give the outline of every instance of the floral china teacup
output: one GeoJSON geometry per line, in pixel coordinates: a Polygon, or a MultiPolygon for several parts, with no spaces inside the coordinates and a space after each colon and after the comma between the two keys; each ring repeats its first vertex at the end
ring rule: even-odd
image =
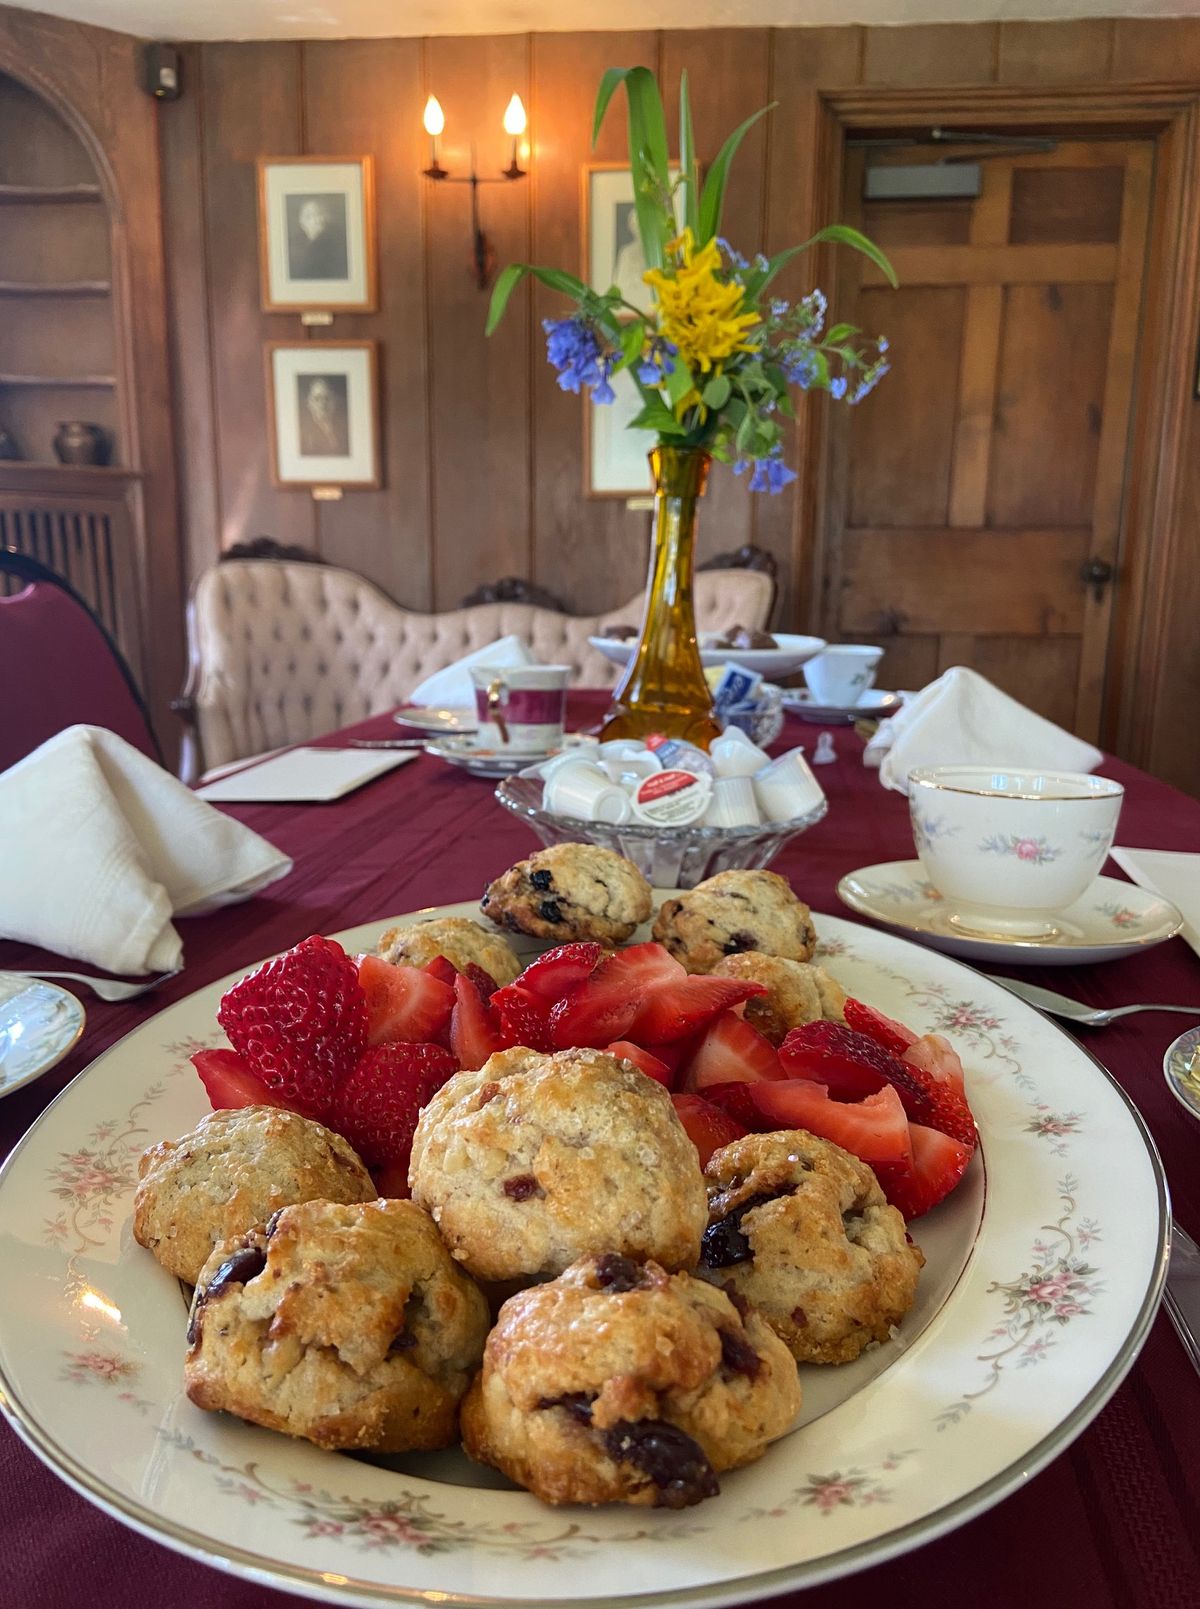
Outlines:
{"type": "Polygon", "coordinates": [[[1060,931],[1054,916],[1082,896],[1098,875],[1114,837],[1124,791],[1119,783],[1081,773],[1010,770],[965,765],[913,769],[908,778],[911,820],[916,850],[927,875],[947,902],[947,920],[962,931],[1004,938],[1047,938],[1060,931]]]}

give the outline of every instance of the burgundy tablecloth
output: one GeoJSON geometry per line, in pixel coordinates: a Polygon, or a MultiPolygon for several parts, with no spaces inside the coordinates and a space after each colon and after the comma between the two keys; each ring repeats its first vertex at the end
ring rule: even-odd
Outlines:
{"type": "MultiPolygon", "coordinates": [[[[1068,1452],[987,1515],[914,1553],[845,1581],[774,1600],[808,1609],[918,1609],[966,1603],[973,1609],[1175,1609],[1200,1604],[1200,1385],[1165,1318],[1160,1316],[1134,1369],[1107,1407],[1068,1452]]],[[[50,1075],[0,1102],[0,1145],[5,1153],[56,1092],[102,1049],[168,1002],[304,937],[427,905],[476,898],[488,878],[533,847],[532,835],[493,804],[490,785],[424,756],[334,805],[234,807],[233,812],[295,858],[295,871],[263,896],[243,906],[183,923],[187,970],[158,994],[120,1007],[87,1000],[89,1026],[77,1051],[50,1075]]],[[[280,1609],[306,1600],[231,1578],[175,1555],[119,1525],[70,1491],[4,1427],[0,1431],[0,1605],[5,1609],[176,1609],[280,1609]]],[[[845,729],[835,735],[840,760],[820,773],[831,803],[828,816],[775,863],[817,911],[845,914],[834,895],[838,877],[859,866],[913,855],[905,802],[861,766],[859,741],[845,729]]],[[[1140,1106],[1163,1156],[1178,1218],[1200,1239],[1200,1130],[1171,1098],[1161,1079],[1161,1054],[1183,1019],[1140,1014],[1086,1038],[1140,1106]]],[[[1093,969],[1021,969],[1020,975],[1101,1005],[1140,1000],[1200,1001],[1200,960],[1178,938],[1150,953],[1093,969]]],[[[1200,803],[1114,761],[1103,770],[1128,788],[1119,839],[1134,846],[1200,850],[1200,803]]],[[[49,963],[32,950],[0,943],[0,967],[49,963]]],[[[359,736],[396,733],[387,717],[354,729],[359,736]]],[[[576,718],[600,709],[596,695],[575,699],[576,718]]],[[[787,740],[810,741],[815,728],[795,726],[787,740]]]]}

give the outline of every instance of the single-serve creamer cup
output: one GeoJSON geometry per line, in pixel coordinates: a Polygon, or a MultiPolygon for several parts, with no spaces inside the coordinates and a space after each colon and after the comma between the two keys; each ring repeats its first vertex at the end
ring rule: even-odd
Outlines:
{"type": "Polygon", "coordinates": [[[630,799],[622,789],[616,786],[599,766],[583,761],[574,765],[560,767],[544,780],[543,806],[553,813],[586,821],[593,821],[614,825],[622,825],[629,821],[632,811],[630,799]]]}
{"type": "Polygon", "coordinates": [[[729,728],[711,744],[710,753],[717,778],[727,778],[752,777],[765,766],[769,764],[769,756],[748,737],[737,728],[729,728]]]}
{"type": "Polygon", "coordinates": [[[698,822],[706,811],[712,789],[712,778],[680,769],[665,769],[638,782],[633,795],[632,808],[635,819],[646,824],[669,828],[685,826],[698,822]]]}
{"type": "Polygon", "coordinates": [[[705,827],[734,828],[760,825],[761,817],[752,779],[747,776],[719,776],[714,780],[712,795],[702,823],[705,827]]]}
{"type": "Polygon", "coordinates": [[[806,814],[821,804],[825,795],[799,749],[794,749],[761,769],[753,778],[755,794],[763,817],[768,822],[784,822],[806,814]]]}

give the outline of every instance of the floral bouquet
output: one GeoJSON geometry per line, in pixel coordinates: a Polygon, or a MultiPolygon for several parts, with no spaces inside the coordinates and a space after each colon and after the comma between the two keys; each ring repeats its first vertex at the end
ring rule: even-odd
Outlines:
{"type": "Polygon", "coordinates": [[[820,241],[844,243],[867,255],[896,284],[891,265],[870,239],[846,225],[833,225],[772,257],[746,258],[719,235],[725,189],[733,157],[749,129],[771,108],[760,109],[729,136],[700,186],[685,72],[680,83],[679,175],[672,181],[661,96],[649,68],[608,69],[601,82],[594,115],[594,140],[618,86],[626,92],[635,213],[653,299],[648,311],[632,306],[615,286],[599,293],[563,270],[514,263],[501,272],[493,294],[486,331],[495,329],[517,284],[528,274],[573,299],[578,310],[568,317],[544,321],[549,356],[564,391],[588,390],[595,404],[613,403],[612,375],[628,370],[643,404],[629,425],[655,433],[660,446],[698,449],[751,473],[750,490],[778,493],[796,474],[783,463],[783,420],[795,416],[789,388],[824,389],[836,400],[858,403],[888,370],[886,339],[869,339],[848,323],[828,325],[826,298],[816,289],[797,303],[765,296],[771,283],[791,258],[820,241]]]}

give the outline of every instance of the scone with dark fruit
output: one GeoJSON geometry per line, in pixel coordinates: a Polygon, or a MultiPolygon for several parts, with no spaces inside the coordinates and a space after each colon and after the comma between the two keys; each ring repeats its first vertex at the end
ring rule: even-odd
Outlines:
{"type": "Polygon", "coordinates": [[[482,1370],[462,1406],[463,1441],[469,1456],[498,1468],[546,1502],[687,1507],[719,1492],[717,1473],[752,1462],[793,1423],[802,1394],[793,1359],[769,1326],[752,1310],[686,1273],[669,1274],[655,1262],[640,1264],[612,1252],[578,1260],[554,1281],[520,1293],[506,1302],[487,1343],[482,1370]]]}
{"type": "Polygon", "coordinates": [[[608,945],[623,943],[651,916],[651,887],[640,871],[627,859],[602,846],[571,842],[544,848],[512,867],[488,887],[481,902],[484,913],[500,927],[558,943],[592,940],[608,945]]]}
{"type": "Polygon", "coordinates": [[[676,1114],[667,1090],[626,1061],[599,1050],[579,1049],[547,1054],[520,1047],[494,1054],[480,1070],[457,1073],[432,1098],[421,1114],[413,1141],[409,1177],[413,1200],[430,1212],[453,1256],[475,1277],[489,1281],[529,1280],[556,1275],[581,1256],[604,1249],[656,1260],[673,1269],[694,1266],[707,1216],[705,1191],[694,1148],[676,1114]]]}
{"type": "Polygon", "coordinates": [[[653,926],[653,938],[665,946],[690,973],[710,973],[724,957],[749,950],[796,961],[809,961],[816,947],[816,937],[809,907],[799,900],[784,877],[765,870],[733,870],[721,872],[663,903],[653,926]]]}
{"type": "Polygon", "coordinates": [[[442,955],[458,972],[465,972],[470,964],[480,967],[501,987],[513,982],[521,970],[521,963],[505,939],[472,919],[464,917],[441,917],[386,930],[379,938],[376,948],[379,955],[390,964],[421,968],[442,955]]]}
{"type": "Polygon", "coordinates": [[[479,1362],[489,1325],[487,1305],[478,1289],[450,1259],[429,1217],[409,1201],[382,1200],[354,1205],[313,1202],[283,1209],[260,1228],[216,1248],[200,1275],[189,1321],[185,1382],[188,1397],[203,1409],[220,1410],[330,1449],[423,1450],[445,1447],[456,1439],[458,1405],[479,1362]]]}
{"type": "Polygon", "coordinates": [[[698,1274],[754,1306],[799,1361],[828,1364],[853,1361],[870,1342],[883,1342],[912,1306],[924,1256],[906,1234],[904,1218],[887,1202],[871,1168],[838,1146],[801,1130],[747,1135],[714,1153],[706,1169],[710,1198],[710,1223],[704,1238],[698,1274]]]}
{"type": "Polygon", "coordinates": [[[751,950],[726,956],[712,968],[713,975],[749,980],[763,984],[768,993],[748,1000],[744,1018],[774,1045],[779,1045],[792,1028],[821,1019],[844,1022],[845,993],[835,979],[821,966],[751,950]]]}
{"type": "Polygon", "coordinates": [[[215,1246],[261,1224],[281,1207],[317,1199],[339,1202],[364,1202],[378,1194],[363,1162],[344,1138],[315,1121],[271,1105],[210,1112],[189,1134],[154,1145],[142,1154],[134,1203],[133,1235],[171,1273],[193,1285],[215,1246]]]}

